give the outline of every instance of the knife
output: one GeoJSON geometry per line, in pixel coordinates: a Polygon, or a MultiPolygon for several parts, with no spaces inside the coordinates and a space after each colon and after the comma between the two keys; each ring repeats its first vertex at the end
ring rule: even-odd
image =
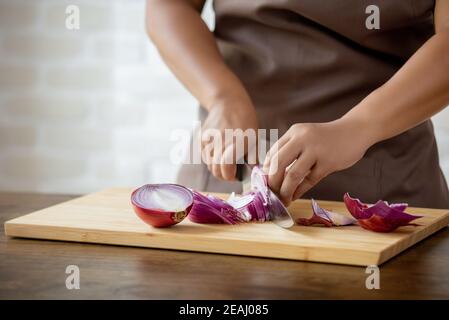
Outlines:
{"type": "MultiPolygon", "coordinates": [[[[294,225],[294,221],[291,215],[286,207],[282,203],[276,195],[270,188],[269,190],[269,202],[271,203],[270,210],[271,216],[271,220],[277,225],[283,228],[288,229],[294,225]]],[[[250,190],[251,178],[251,174],[252,168],[247,164],[243,164],[239,163],[237,166],[237,171],[236,176],[237,180],[242,182],[243,186],[243,191],[246,192],[250,190]]]]}
{"type": "Polygon", "coordinates": [[[251,187],[251,175],[252,169],[248,164],[244,163],[238,163],[237,166],[236,179],[241,182],[242,182],[243,192],[244,193],[246,193],[250,191],[251,187]]]}

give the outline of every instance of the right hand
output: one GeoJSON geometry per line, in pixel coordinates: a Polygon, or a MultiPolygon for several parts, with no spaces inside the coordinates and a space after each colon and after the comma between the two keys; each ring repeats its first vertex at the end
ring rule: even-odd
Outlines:
{"type": "Polygon", "coordinates": [[[225,129],[240,129],[244,131],[249,129],[254,130],[256,138],[258,128],[257,115],[254,106],[250,102],[239,100],[227,100],[214,104],[209,110],[208,116],[204,122],[201,129],[202,135],[201,140],[202,160],[206,163],[209,170],[216,178],[229,181],[235,180],[236,174],[236,162],[247,153],[250,147],[247,142],[243,148],[244,154],[236,154],[240,148],[236,148],[235,141],[226,141],[231,139],[225,139],[225,129]],[[217,129],[212,131],[219,133],[221,144],[214,143],[214,138],[210,136],[211,129],[217,129]]]}

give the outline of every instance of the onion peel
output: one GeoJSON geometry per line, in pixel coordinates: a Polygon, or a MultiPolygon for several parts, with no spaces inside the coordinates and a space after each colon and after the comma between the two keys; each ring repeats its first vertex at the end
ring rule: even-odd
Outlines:
{"type": "Polygon", "coordinates": [[[327,227],[336,226],[343,226],[350,225],[356,223],[355,219],[336,212],[334,212],[321,208],[315,200],[311,199],[313,215],[309,218],[299,218],[295,221],[300,225],[307,226],[318,224],[323,225],[327,227]]]}
{"type": "Polygon", "coordinates": [[[348,210],[353,217],[357,219],[359,225],[365,229],[377,232],[391,232],[402,226],[419,226],[411,221],[421,218],[422,216],[411,215],[405,212],[408,205],[404,203],[393,204],[389,204],[385,201],[379,201],[373,205],[370,206],[360,201],[359,199],[353,198],[347,193],[344,194],[344,202],[348,210]]]}

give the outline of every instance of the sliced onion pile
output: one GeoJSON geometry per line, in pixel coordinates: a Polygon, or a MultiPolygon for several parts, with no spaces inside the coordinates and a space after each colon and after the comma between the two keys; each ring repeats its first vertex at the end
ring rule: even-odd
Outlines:
{"type": "Polygon", "coordinates": [[[270,191],[268,187],[266,176],[260,168],[256,166],[252,169],[251,180],[251,191],[241,196],[238,196],[232,193],[229,198],[225,201],[210,195],[205,196],[198,192],[194,191],[194,203],[189,219],[197,223],[222,223],[233,224],[242,222],[257,221],[262,222],[270,220],[272,204],[268,200],[268,196],[270,191]]]}
{"type": "Polygon", "coordinates": [[[236,196],[233,192],[227,200],[227,202],[248,219],[247,221],[257,221],[262,222],[270,220],[271,216],[275,208],[269,198],[270,189],[269,189],[266,176],[258,166],[256,166],[252,169],[251,178],[251,191],[241,196],[236,196]]]}
{"type": "Polygon", "coordinates": [[[264,202],[262,195],[258,192],[251,192],[242,196],[238,196],[233,193],[231,195],[226,201],[243,216],[245,217],[245,221],[258,221],[262,222],[270,219],[269,208],[264,202]]]}
{"type": "Polygon", "coordinates": [[[233,193],[226,201],[212,195],[205,195],[193,190],[174,184],[148,184],[141,187],[134,191],[131,197],[131,201],[136,214],[145,222],[156,227],[167,227],[182,221],[187,214],[191,221],[198,223],[211,224],[235,224],[243,222],[256,221],[264,222],[270,219],[272,210],[275,213],[280,204],[280,200],[271,200],[269,196],[271,191],[269,190],[266,177],[262,170],[258,167],[254,167],[252,172],[251,179],[252,190],[248,193],[241,196],[238,196],[233,193]]]}
{"type": "Polygon", "coordinates": [[[237,210],[227,202],[211,195],[205,195],[193,190],[194,204],[189,216],[190,220],[197,223],[214,224],[224,223],[227,224],[235,224],[241,222],[249,221],[249,219],[241,212],[237,210]]]}

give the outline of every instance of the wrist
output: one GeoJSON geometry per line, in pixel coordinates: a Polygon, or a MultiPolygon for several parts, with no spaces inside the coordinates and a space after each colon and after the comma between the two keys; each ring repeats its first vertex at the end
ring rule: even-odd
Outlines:
{"type": "Polygon", "coordinates": [[[383,97],[379,89],[374,91],[348,112],[341,118],[352,123],[357,127],[364,139],[370,143],[370,146],[391,137],[389,130],[392,124],[388,118],[386,110],[382,110],[381,106],[385,106],[388,102],[383,97]]]}
{"type": "Polygon", "coordinates": [[[348,132],[348,139],[350,139],[352,143],[356,143],[362,147],[362,148],[367,149],[381,140],[379,137],[379,131],[382,127],[368,116],[362,113],[357,112],[353,112],[353,109],[339,119],[335,120],[336,125],[341,127],[348,132]]]}
{"type": "Polygon", "coordinates": [[[212,102],[207,108],[209,112],[215,109],[221,109],[227,112],[232,112],[238,114],[255,113],[255,109],[249,97],[244,95],[227,95],[214,99],[212,102]]]}

